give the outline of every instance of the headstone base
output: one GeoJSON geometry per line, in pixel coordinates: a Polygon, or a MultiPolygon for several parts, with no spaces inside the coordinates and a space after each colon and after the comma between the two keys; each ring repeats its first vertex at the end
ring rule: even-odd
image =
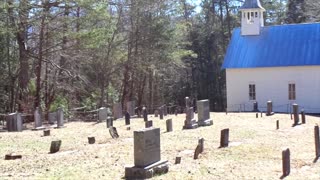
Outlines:
{"type": "Polygon", "coordinates": [[[266,113],[266,116],[271,116],[275,114],[276,113],[272,112],[270,113],[266,113]]]}
{"type": "Polygon", "coordinates": [[[196,120],[191,120],[187,125],[185,122],[185,126],[184,124],[183,129],[193,129],[198,128],[198,124],[197,124],[196,120]]]}
{"type": "Polygon", "coordinates": [[[42,127],[33,128],[32,131],[37,131],[47,129],[45,127],[41,126],[42,127]]]}
{"type": "Polygon", "coordinates": [[[209,119],[202,121],[198,121],[198,126],[209,126],[213,125],[213,120],[209,119]]]}
{"type": "Polygon", "coordinates": [[[162,160],[164,161],[159,161],[150,165],[146,167],[135,167],[137,166],[129,167],[125,167],[125,178],[128,179],[143,179],[152,178],[153,176],[167,173],[169,169],[168,161],[166,161],[162,160]]]}
{"type": "Polygon", "coordinates": [[[52,128],[56,129],[66,128],[66,126],[61,126],[60,126],[55,125],[50,127],[54,127],[52,128]]]}

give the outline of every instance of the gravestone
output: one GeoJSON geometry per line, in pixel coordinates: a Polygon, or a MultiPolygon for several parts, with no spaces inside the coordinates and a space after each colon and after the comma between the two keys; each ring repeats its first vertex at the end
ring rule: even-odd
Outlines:
{"type": "Polygon", "coordinates": [[[166,128],[167,132],[172,132],[173,128],[172,130],[172,119],[168,119],[167,121],[166,119],[166,128]]]}
{"type": "Polygon", "coordinates": [[[181,157],[176,157],[175,162],[175,164],[180,164],[181,162],[181,157]]]}
{"type": "Polygon", "coordinates": [[[11,132],[21,132],[23,129],[23,122],[21,116],[21,114],[19,113],[12,113],[6,116],[6,126],[8,131],[11,132]]]}
{"type": "Polygon", "coordinates": [[[198,141],[198,145],[200,146],[200,152],[201,154],[204,150],[204,138],[200,138],[198,141]]]}
{"type": "Polygon", "coordinates": [[[319,127],[317,124],[314,128],[314,132],[315,144],[315,150],[316,158],[320,157],[320,142],[319,131],[319,127]]]}
{"type": "Polygon", "coordinates": [[[168,114],[168,109],[166,105],[163,105],[163,112],[164,116],[167,116],[168,114]]]}
{"type": "Polygon", "coordinates": [[[282,151],[282,165],[283,173],[282,177],[285,177],[289,175],[290,173],[290,151],[288,147],[287,149],[282,151]]]}
{"type": "Polygon", "coordinates": [[[160,128],[149,128],[143,129],[139,131],[134,131],[134,166],[128,167],[125,168],[125,179],[141,179],[152,178],[154,175],[168,173],[168,166],[167,161],[161,161],[160,144],[160,128]]]}
{"type": "Polygon", "coordinates": [[[145,128],[148,128],[153,126],[153,121],[151,119],[150,121],[146,121],[145,124],[145,128]]]}
{"type": "Polygon", "coordinates": [[[107,112],[108,112],[106,107],[102,107],[98,109],[98,121],[101,122],[106,120],[107,118],[107,112]]]}
{"type": "Polygon", "coordinates": [[[306,111],[302,110],[301,113],[302,124],[305,124],[306,123],[305,112],[306,111]]]}
{"type": "Polygon", "coordinates": [[[175,116],[177,116],[178,115],[178,111],[177,107],[174,111],[175,116]]]}
{"type": "Polygon", "coordinates": [[[107,128],[111,128],[109,127],[113,126],[113,118],[112,117],[108,117],[106,122],[107,126],[107,128]]]}
{"type": "Polygon", "coordinates": [[[41,110],[40,112],[39,107],[36,107],[36,110],[34,112],[34,129],[32,130],[42,130],[46,128],[42,127],[42,123],[41,110]]]}
{"type": "Polygon", "coordinates": [[[254,101],[256,102],[253,102],[253,112],[258,112],[259,111],[258,108],[258,102],[254,101]]]}
{"type": "Polygon", "coordinates": [[[125,123],[126,125],[130,125],[130,116],[129,112],[126,112],[125,115],[125,123]]]}
{"type": "Polygon", "coordinates": [[[159,110],[156,110],[154,111],[155,117],[158,117],[159,113],[159,110]]]}
{"type": "Polygon", "coordinates": [[[117,129],[114,127],[110,127],[109,130],[109,132],[112,138],[115,139],[119,138],[119,136],[117,132],[117,129]]]}
{"type": "Polygon", "coordinates": [[[121,103],[115,103],[113,106],[113,115],[114,119],[118,119],[123,117],[123,114],[121,113],[123,113],[122,108],[122,107],[121,103]]]}
{"type": "Polygon", "coordinates": [[[277,120],[276,123],[276,128],[278,131],[279,127],[279,120],[277,120]]]}
{"type": "Polygon", "coordinates": [[[198,144],[194,152],[194,159],[198,159],[198,157],[201,152],[200,153],[201,149],[201,146],[198,144]]]}
{"type": "Polygon", "coordinates": [[[47,129],[43,131],[43,136],[50,136],[50,131],[51,130],[47,129]]]}
{"type": "Polygon", "coordinates": [[[51,144],[50,149],[50,153],[55,153],[59,151],[60,149],[61,144],[61,140],[55,140],[57,141],[52,141],[51,144]]]}
{"type": "Polygon", "coordinates": [[[135,101],[131,101],[127,102],[127,112],[131,115],[129,116],[134,116],[135,114],[135,101]]]}
{"type": "Polygon", "coordinates": [[[213,125],[213,121],[210,118],[210,109],[209,100],[207,99],[205,100],[203,100],[197,101],[198,115],[198,125],[201,126],[209,126],[213,125]]]}
{"type": "Polygon", "coordinates": [[[12,154],[6,154],[5,156],[5,160],[12,160],[21,159],[22,157],[22,155],[12,154]]]}
{"type": "Polygon", "coordinates": [[[186,115],[186,121],[185,119],[183,129],[194,129],[198,127],[198,125],[195,119],[194,118],[194,114],[193,107],[189,107],[191,108],[185,109],[187,110],[186,115]]]}
{"type": "Polygon", "coordinates": [[[164,112],[163,107],[162,105],[159,109],[159,114],[160,120],[162,120],[164,115],[164,114],[163,110],[164,112]]]}
{"type": "Polygon", "coordinates": [[[57,112],[52,112],[48,113],[48,120],[49,124],[53,124],[51,125],[55,124],[56,120],[57,122],[57,112]]]}
{"type": "Polygon", "coordinates": [[[90,144],[94,144],[95,142],[95,137],[88,137],[88,143],[90,144]]]}
{"type": "Polygon", "coordinates": [[[221,132],[220,144],[220,148],[227,147],[228,147],[229,141],[229,129],[223,129],[221,132]]]}
{"type": "Polygon", "coordinates": [[[186,109],[190,108],[191,106],[190,98],[189,97],[185,97],[185,101],[186,109]]]}
{"type": "Polygon", "coordinates": [[[267,111],[266,115],[269,116],[275,114],[273,112],[273,108],[272,101],[268,101],[267,104],[267,111]]]}
{"type": "Polygon", "coordinates": [[[62,108],[60,106],[57,111],[57,128],[61,128],[64,127],[64,113],[62,108]]]}
{"type": "Polygon", "coordinates": [[[256,118],[258,118],[258,113],[256,113],[256,118]]]}
{"type": "Polygon", "coordinates": [[[293,110],[294,122],[293,126],[295,126],[299,124],[299,115],[298,111],[299,107],[298,104],[292,104],[293,110]]]}
{"type": "Polygon", "coordinates": [[[143,117],[145,122],[148,121],[148,115],[146,107],[143,107],[142,110],[143,117]]]}

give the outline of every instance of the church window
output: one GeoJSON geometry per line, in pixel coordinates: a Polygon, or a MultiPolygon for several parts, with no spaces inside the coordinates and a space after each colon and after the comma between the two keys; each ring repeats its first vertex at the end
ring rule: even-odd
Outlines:
{"type": "Polygon", "coordinates": [[[296,88],[294,83],[289,83],[288,90],[288,96],[289,100],[296,100],[296,88]]]}
{"type": "Polygon", "coordinates": [[[256,100],[256,91],[255,84],[249,84],[249,100],[256,100]]]}
{"type": "Polygon", "coordinates": [[[255,16],[257,19],[258,15],[258,12],[255,12],[255,16]]]}

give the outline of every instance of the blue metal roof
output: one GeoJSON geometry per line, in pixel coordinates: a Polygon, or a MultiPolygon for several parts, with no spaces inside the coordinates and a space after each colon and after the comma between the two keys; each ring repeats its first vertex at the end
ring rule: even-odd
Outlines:
{"type": "Polygon", "coordinates": [[[260,1],[258,0],[246,0],[242,6],[241,5],[240,9],[261,9],[265,10],[261,5],[260,1]]]}
{"type": "Polygon", "coordinates": [[[307,66],[320,65],[320,23],[316,23],[312,24],[305,24],[285,25],[262,27],[260,35],[254,36],[242,36],[240,28],[234,29],[231,41],[227,50],[222,68],[245,68],[268,67],[298,66],[307,66]]]}

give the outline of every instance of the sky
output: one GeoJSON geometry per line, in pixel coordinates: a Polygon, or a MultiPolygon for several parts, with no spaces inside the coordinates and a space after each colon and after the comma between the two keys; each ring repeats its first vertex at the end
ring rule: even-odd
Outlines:
{"type": "Polygon", "coordinates": [[[200,4],[202,0],[190,0],[188,1],[192,3],[192,4],[197,6],[195,10],[197,11],[195,12],[200,12],[201,9],[200,4]]]}

